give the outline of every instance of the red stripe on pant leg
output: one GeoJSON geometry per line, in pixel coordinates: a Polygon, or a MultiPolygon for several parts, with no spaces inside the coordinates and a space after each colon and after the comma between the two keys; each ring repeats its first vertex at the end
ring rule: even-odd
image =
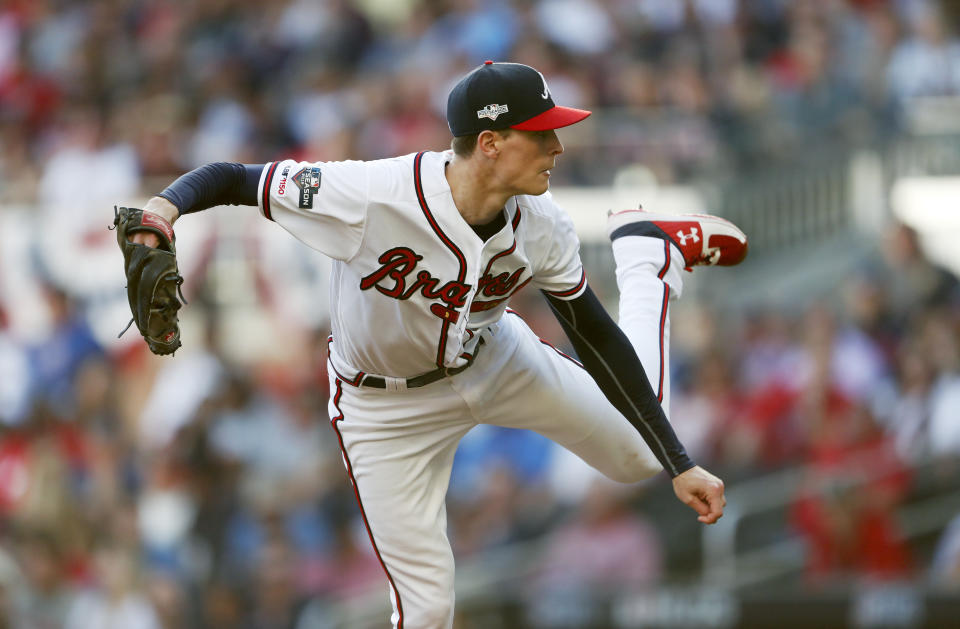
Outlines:
{"type": "Polygon", "coordinates": [[[664,283],[664,289],[661,307],[661,311],[659,329],[659,351],[660,360],[659,379],[657,393],[659,403],[663,401],[663,387],[665,371],[664,348],[664,342],[665,326],[667,313],[669,293],[670,288],[668,284],[664,283]]]}
{"type": "Polygon", "coordinates": [[[664,239],[665,257],[665,262],[663,266],[659,272],[657,277],[662,280],[666,272],[669,267],[671,259],[670,252],[670,244],[668,240],[664,239]]]}
{"type": "MultiPolygon", "coordinates": [[[[664,282],[664,295],[662,300],[659,333],[660,361],[660,367],[659,380],[657,392],[659,402],[663,402],[663,385],[665,372],[664,349],[664,336],[669,294],[669,285],[664,282]]],[[[663,279],[671,263],[671,253],[669,241],[664,240],[665,258],[664,264],[658,274],[658,279],[663,279]]]]}
{"type": "Polygon", "coordinates": [[[583,364],[559,349],[553,345],[549,342],[543,339],[538,339],[542,344],[549,347],[562,357],[573,363],[579,367],[584,368],[583,364]]]}
{"type": "Polygon", "coordinates": [[[336,382],[336,391],[333,401],[334,406],[340,414],[331,420],[331,424],[337,436],[340,448],[343,455],[347,472],[350,479],[365,527],[376,555],[392,587],[395,597],[397,610],[399,618],[396,629],[403,629],[403,614],[399,591],[381,555],[373,536],[371,528],[367,519],[347,451],[341,434],[336,423],[344,419],[344,415],[339,406],[339,401],[342,395],[342,381],[337,377],[336,382]]]}

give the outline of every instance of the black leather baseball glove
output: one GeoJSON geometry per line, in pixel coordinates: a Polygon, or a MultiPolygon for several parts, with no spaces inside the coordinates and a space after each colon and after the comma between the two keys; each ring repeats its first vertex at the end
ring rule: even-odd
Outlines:
{"type": "Polygon", "coordinates": [[[160,355],[171,354],[181,346],[177,312],[186,301],[180,289],[183,279],[178,270],[175,246],[175,236],[171,224],[158,215],[133,208],[115,207],[114,225],[118,243],[124,257],[124,268],[127,279],[127,291],[132,319],[120,336],[135,323],[153,353],[160,355]],[[131,242],[127,239],[134,233],[144,231],[156,234],[160,242],[157,248],[131,242]]]}

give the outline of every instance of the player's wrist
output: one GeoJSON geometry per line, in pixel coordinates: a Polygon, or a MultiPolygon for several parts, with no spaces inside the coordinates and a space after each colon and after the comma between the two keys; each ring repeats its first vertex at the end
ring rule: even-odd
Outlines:
{"type": "Polygon", "coordinates": [[[678,461],[674,461],[674,465],[677,473],[671,475],[671,480],[675,481],[682,476],[687,474],[687,477],[697,474],[692,470],[702,469],[684,453],[684,456],[678,461]],[[691,472],[691,475],[686,473],[691,472]]]}
{"type": "Polygon", "coordinates": [[[166,198],[158,196],[154,196],[148,201],[142,209],[146,212],[150,212],[159,215],[172,225],[180,215],[179,211],[175,205],[166,198]]]}

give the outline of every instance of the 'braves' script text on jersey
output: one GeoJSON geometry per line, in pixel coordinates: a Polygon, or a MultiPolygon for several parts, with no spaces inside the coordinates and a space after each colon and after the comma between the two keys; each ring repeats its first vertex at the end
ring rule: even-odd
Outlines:
{"type": "Polygon", "coordinates": [[[479,338],[474,332],[501,318],[509,297],[528,283],[564,300],[580,296],[586,283],[572,221],[547,195],[511,197],[504,209],[506,225],[488,240],[483,242],[457,211],[445,175],[445,166],[454,156],[448,152],[424,152],[386,160],[311,163],[287,161],[271,163],[263,171],[258,195],[261,211],[302,241],[334,259],[331,283],[331,328],[336,342],[332,362],[340,374],[366,373],[407,378],[441,366],[462,366],[479,338]],[[303,207],[301,190],[286,183],[282,173],[315,172],[310,207],[303,207]]]}

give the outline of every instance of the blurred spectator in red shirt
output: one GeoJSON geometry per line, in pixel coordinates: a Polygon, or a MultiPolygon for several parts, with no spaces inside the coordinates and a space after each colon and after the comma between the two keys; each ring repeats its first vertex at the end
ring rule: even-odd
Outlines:
{"type": "Polygon", "coordinates": [[[806,574],[813,583],[832,578],[863,577],[877,579],[896,579],[910,575],[913,568],[912,552],[895,518],[895,510],[909,488],[911,474],[896,453],[892,439],[883,433],[865,407],[851,403],[835,392],[827,391],[817,404],[807,409],[807,419],[811,425],[810,466],[807,479],[790,513],[791,524],[808,542],[806,574]]]}

